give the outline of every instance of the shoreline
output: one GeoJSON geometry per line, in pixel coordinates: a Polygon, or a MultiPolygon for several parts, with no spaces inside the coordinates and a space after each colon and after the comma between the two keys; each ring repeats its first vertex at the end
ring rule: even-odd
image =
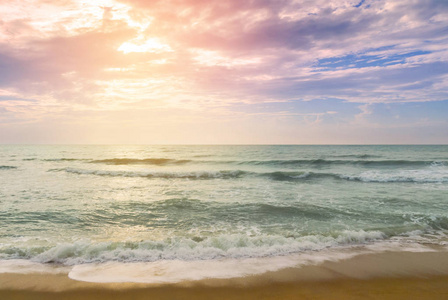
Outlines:
{"type": "Polygon", "coordinates": [[[324,262],[320,264],[287,268],[258,275],[226,279],[215,278],[166,284],[130,283],[97,283],[78,281],[69,278],[67,274],[54,274],[34,273],[28,274],[0,273],[0,299],[24,299],[153,299],[361,299],[448,299],[448,252],[385,252],[372,254],[362,254],[345,260],[324,262]]]}

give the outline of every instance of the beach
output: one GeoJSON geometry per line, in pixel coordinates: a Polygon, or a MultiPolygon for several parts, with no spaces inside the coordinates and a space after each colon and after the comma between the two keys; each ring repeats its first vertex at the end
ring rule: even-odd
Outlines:
{"type": "Polygon", "coordinates": [[[96,299],[100,300],[107,299],[115,300],[128,299],[254,299],[433,299],[437,300],[447,299],[448,293],[448,277],[437,277],[429,279],[391,279],[359,280],[336,280],[329,282],[303,282],[284,284],[272,284],[261,287],[191,287],[187,288],[179,287],[138,287],[119,290],[98,286],[75,290],[67,290],[59,292],[51,292],[27,290],[0,290],[0,297],[11,300],[26,299],[46,300],[59,299],[82,299],[91,300],[96,299]]]}
{"type": "Polygon", "coordinates": [[[208,279],[167,284],[107,283],[92,283],[72,280],[65,274],[20,274],[6,273],[0,274],[0,299],[7,299],[150,299],[448,299],[448,252],[426,252],[422,253],[402,252],[390,252],[388,253],[359,255],[350,259],[341,261],[329,261],[318,265],[289,268],[257,275],[239,278],[219,279],[208,279]]]}
{"type": "Polygon", "coordinates": [[[431,299],[448,299],[448,0],[316,0],[168,0],[27,0],[0,1],[0,300],[37,300],[268,299],[431,299]]]}
{"type": "Polygon", "coordinates": [[[0,299],[243,299],[447,299],[448,254],[448,198],[448,146],[168,146],[111,145],[67,146],[0,146],[0,182],[8,182],[0,186],[0,291],[0,299]]]}

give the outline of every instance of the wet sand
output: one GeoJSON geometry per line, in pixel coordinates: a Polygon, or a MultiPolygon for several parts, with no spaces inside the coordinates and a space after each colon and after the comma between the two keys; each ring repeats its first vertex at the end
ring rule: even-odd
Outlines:
{"type": "Polygon", "coordinates": [[[361,255],[347,260],[336,262],[326,262],[320,265],[289,268],[279,271],[241,278],[225,279],[212,279],[164,285],[124,283],[91,283],[72,280],[65,274],[22,274],[6,273],[0,274],[0,299],[16,300],[21,299],[99,299],[265,299],[448,299],[448,252],[428,252],[422,253],[394,252],[388,253],[361,255]]]}

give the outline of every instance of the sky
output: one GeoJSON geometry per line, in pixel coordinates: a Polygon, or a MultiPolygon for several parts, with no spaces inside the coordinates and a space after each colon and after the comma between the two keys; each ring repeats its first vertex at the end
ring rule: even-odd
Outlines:
{"type": "Polygon", "coordinates": [[[0,143],[27,144],[448,144],[448,0],[125,0],[0,0],[0,143]]]}

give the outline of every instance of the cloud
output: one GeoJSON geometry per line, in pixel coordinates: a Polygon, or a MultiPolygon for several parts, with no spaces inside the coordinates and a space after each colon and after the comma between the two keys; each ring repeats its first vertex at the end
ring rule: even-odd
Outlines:
{"type": "Polygon", "coordinates": [[[2,110],[24,122],[31,120],[43,122],[55,114],[67,115],[82,112],[91,118],[100,113],[133,111],[137,107],[144,111],[159,110],[166,114],[176,109],[199,119],[199,114],[209,114],[218,119],[238,110],[240,104],[247,105],[247,110],[239,111],[238,116],[281,118],[296,116],[304,125],[323,126],[332,119],[349,124],[356,119],[363,119],[365,127],[372,117],[350,108],[351,117],[331,107],[336,100],[367,108],[379,103],[403,103],[445,101],[448,97],[448,41],[447,35],[448,3],[440,0],[399,0],[395,1],[373,0],[261,0],[251,1],[229,0],[142,0],[58,1],[30,0],[25,4],[21,1],[0,1],[0,88],[14,94],[17,99],[34,99],[33,104],[11,103],[2,110]],[[285,103],[285,109],[280,111],[256,113],[258,104],[285,103]],[[303,106],[294,104],[305,101],[319,103],[327,103],[317,111],[302,112],[303,106]]]}

